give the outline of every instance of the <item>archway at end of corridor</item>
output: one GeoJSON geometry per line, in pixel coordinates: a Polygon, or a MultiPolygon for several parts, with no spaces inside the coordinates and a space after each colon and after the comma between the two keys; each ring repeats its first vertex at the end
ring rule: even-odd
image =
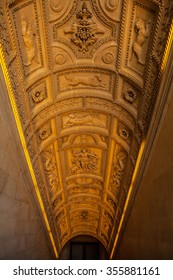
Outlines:
{"type": "Polygon", "coordinates": [[[60,257],[61,260],[103,260],[108,259],[108,255],[102,243],[97,239],[91,236],[85,235],[81,235],[73,238],[66,243],[61,252],[60,257]]]}

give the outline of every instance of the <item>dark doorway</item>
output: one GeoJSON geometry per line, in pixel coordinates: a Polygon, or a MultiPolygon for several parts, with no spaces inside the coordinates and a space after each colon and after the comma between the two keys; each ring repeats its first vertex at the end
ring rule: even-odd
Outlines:
{"type": "Polygon", "coordinates": [[[70,259],[73,260],[98,260],[99,258],[99,244],[97,243],[91,242],[93,243],[87,242],[71,242],[70,245],[70,259]]]}

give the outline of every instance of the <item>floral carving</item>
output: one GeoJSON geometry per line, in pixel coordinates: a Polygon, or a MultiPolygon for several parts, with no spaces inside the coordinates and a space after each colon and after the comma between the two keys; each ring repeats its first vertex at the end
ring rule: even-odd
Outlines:
{"type": "Polygon", "coordinates": [[[93,152],[88,149],[83,148],[78,152],[74,153],[76,152],[72,151],[73,157],[71,170],[72,174],[82,173],[89,172],[90,172],[97,169],[98,160],[98,156],[93,152]]]}
{"type": "Polygon", "coordinates": [[[135,91],[131,89],[126,89],[128,90],[124,91],[123,96],[124,94],[124,99],[130,103],[132,103],[136,100],[137,96],[136,92],[135,91]]]}
{"type": "Polygon", "coordinates": [[[81,10],[76,14],[77,22],[73,23],[69,30],[68,28],[63,32],[66,34],[72,34],[71,42],[78,47],[80,51],[84,53],[88,51],[88,47],[92,45],[97,42],[98,38],[95,36],[98,34],[104,34],[104,31],[98,27],[96,23],[92,20],[92,14],[87,7],[86,2],[84,2],[82,6],[82,10],[81,10]]]}
{"type": "Polygon", "coordinates": [[[45,94],[43,89],[41,89],[34,91],[32,94],[32,98],[35,103],[41,103],[39,102],[43,101],[44,97],[45,99],[45,94]]]}

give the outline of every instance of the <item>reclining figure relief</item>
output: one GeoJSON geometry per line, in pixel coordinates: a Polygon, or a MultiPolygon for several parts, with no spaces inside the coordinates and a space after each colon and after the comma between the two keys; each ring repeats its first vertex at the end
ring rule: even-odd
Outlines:
{"type": "Polygon", "coordinates": [[[106,86],[106,84],[102,81],[102,77],[101,74],[97,74],[90,76],[92,75],[86,76],[79,75],[73,76],[71,76],[67,74],[64,76],[68,83],[68,86],[77,86],[82,85],[87,86],[98,87],[105,88],[106,86]]]}

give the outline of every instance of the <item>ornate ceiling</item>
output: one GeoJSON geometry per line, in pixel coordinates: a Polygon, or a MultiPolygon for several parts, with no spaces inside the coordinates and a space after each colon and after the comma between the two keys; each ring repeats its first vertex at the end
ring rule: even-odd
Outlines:
{"type": "Polygon", "coordinates": [[[95,237],[101,241],[111,256],[114,249],[114,243],[120,223],[142,141],[146,136],[158,91],[162,72],[163,60],[173,13],[172,1],[165,0],[65,0],[5,0],[0,2],[0,25],[1,51],[7,70],[9,89],[11,96],[16,105],[14,114],[19,117],[25,144],[24,151],[29,154],[30,169],[33,173],[36,183],[38,197],[47,226],[55,251],[59,253],[66,242],[76,235],[87,234],[95,237]]]}

